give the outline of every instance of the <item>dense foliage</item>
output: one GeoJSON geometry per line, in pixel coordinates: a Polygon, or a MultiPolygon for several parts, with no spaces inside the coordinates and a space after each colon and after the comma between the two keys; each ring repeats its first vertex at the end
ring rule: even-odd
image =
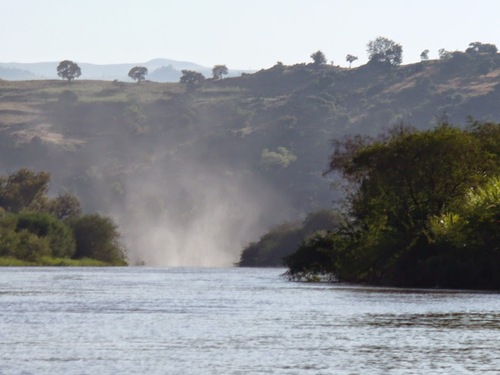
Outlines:
{"type": "Polygon", "coordinates": [[[222,77],[228,74],[228,69],[226,65],[215,65],[212,70],[212,75],[214,80],[218,80],[223,78],[222,77]]]}
{"type": "Polygon", "coordinates": [[[143,81],[148,73],[148,69],[145,67],[140,66],[136,66],[132,68],[131,68],[128,74],[128,76],[139,83],[143,81]]]}
{"type": "Polygon", "coordinates": [[[72,229],[76,244],[75,258],[91,258],[110,263],[118,264],[123,262],[124,258],[124,254],[121,246],[119,242],[119,235],[117,226],[110,218],[95,214],[90,215],[85,215],[71,218],[68,222],[69,227],[72,229]]]}
{"type": "Polygon", "coordinates": [[[245,267],[279,267],[284,265],[283,260],[294,252],[302,241],[317,232],[326,233],[334,230],[339,227],[341,219],[340,215],[336,211],[330,210],[321,210],[310,214],[300,223],[289,222],[273,227],[259,239],[259,241],[248,244],[242,252],[238,265],[245,267]]]}
{"type": "Polygon", "coordinates": [[[27,169],[21,169],[6,177],[0,176],[0,259],[0,264],[12,264],[16,265],[29,264],[71,264],[78,265],[83,263],[67,261],[73,259],[91,258],[108,265],[125,265],[125,252],[119,242],[119,234],[116,226],[110,218],[98,215],[82,215],[79,200],[71,194],[62,194],[54,198],[49,198],[47,194],[50,177],[48,173],[42,172],[37,173],[27,169]],[[6,261],[6,259],[15,259],[15,262],[6,261]]]}
{"type": "Polygon", "coordinates": [[[288,273],[293,279],[325,274],[338,280],[402,286],[470,288],[500,288],[500,194],[500,124],[471,122],[466,130],[462,130],[443,124],[432,130],[421,131],[399,128],[380,138],[350,138],[338,143],[330,159],[330,170],[340,172],[352,185],[348,199],[349,207],[346,224],[337,231],[305,241],[295,253],[287,258],[288,273]]]}
{"type": "Polygon", "coordinates": [[[57,67],[57,75],[63,79],[65,79],[69,81],[71,81],[81,76],[81,69],[77,64],[72,61],[68,60],[63,60],[65,61],[61,61],[57,67]]]}
{"type": "Polygon", "coordinates": [[[402,62],[402,46],[391,40],[387,38],[383,37],[379,37],[374,40],[369,42],[367,47],[367,51],[369,55],[369,61],[372,63],[378,63],[394,65],[400,65],[402,62]]]}

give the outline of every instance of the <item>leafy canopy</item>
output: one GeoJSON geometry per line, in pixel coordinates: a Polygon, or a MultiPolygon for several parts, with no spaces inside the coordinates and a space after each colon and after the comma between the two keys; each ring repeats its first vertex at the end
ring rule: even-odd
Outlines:
{"type": "Polygon", "coordinates": [[[179,82],[186,85],[188,89],[193,90],[199,87],[204,83],[205,79],[205,77],[201,73],[189,70],[183,70],[181,71],[182,75],[179,82]]]}
{"type": "Polygon", "coordinates": [[[212,70],[212,73],[213,79],[218,80],[222,79],[223,76],[228,74],[228,68],[224,65],[215,65],[212,70]]]}
{"type": "Polygon", "coordinates": [[[358,60],[358,57],[356,56],[354,56],[350,54],[349,53],[346,57],[346,61],[349,62],[349,68],[351,68],[351,66],[354,61],[358,60]]]}
{"type": "Polygon", "coordinates": [[[310,57],[312,58],[314,66],[315,65],[322,65],[326,63],[327,61],[326,57],[322,51],[321,50],[315,51],[317,52],[312,53],[310,57]]]}
{"type": "Polygon", "coordinates": [[[497,45],[478,42],[471,42],[465,52],[471,55],[475,56],[481,54],[491,55],[495,55],[498,51],[496,46],[497,45]]]}
{"type": "Polygon", "coordinates": [[[68,222],[73,232],[76,243],[76,250],[74,256],[76,258],[91,258],[103,261],[117,264],[125,262],[126,255],[119,241],[119,235],[118,228],[112,219],[96,214],[91,214],[72,218],[68,222]]]}
{"type": "Polygon", "coordinates": [[[16,213],[26,209],[33,210],[44,205],[46,200],[45,196],[48,190],[50,175],[46,172],[41,172],[37,173],[25,168],[23,168],[7,176],[0,176],[0,207],[3,207],[6,211],[16,213]]]}
{"type": "Polygon", "coordinates": [[[330,172],[339,172],[349,181],[351,188],[347,199],[348,207],[345,224],[338,230],[304,243],[295,254],[287,258],[290,277],[308,277],[309,273],[327,273],[339,280],[391,285],[429,287],[500,288],[499,216],[500,136],[500,124],[470,122],[465,130],[454,128],[445,123],[432,130],[421,131],[400,127],[378,138],[352,137],[335,143],[335,149],[330,158],[330,172]]]}
{"type": "Polygon", "coordinates": [[[369,42],[367,46],[367,50],[370,62],[375,63],[386,63],[392,65],[400,65],[402,62],[402,54],[403,50],[401,45],[387,38],[383,37],[379,37],[374,40],[369,42]]]}
{"type": "Polygon", "coordinates": [[[59,64],[57,68],[57,75],[60,77],[69,81],[71,81],[76,78],[80,77],[81,73],[81,69],[80,68],[77,64],[72,61],[68,60],[64,60],[59,63],[59,64]]]}
{"type": "Polygon", "coordinates": [[[145,67],[140,66],[136,66],[129,70],[128,76],[139,83],[144,80],[145,80],[145,78],[148,73],[148,69],[145,67]]]}

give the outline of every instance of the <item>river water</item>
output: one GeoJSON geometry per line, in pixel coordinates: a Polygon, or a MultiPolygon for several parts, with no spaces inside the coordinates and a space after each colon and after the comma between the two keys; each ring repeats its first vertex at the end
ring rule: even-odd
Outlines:
{"type": "Polygon", "coordinates": [[[144,374],[470,374],[500,374],[500,294],[462,291],[410,290],[289,282],[282,278],[280,269],[152,268],[0,268],[0,374],[144,374]]]}

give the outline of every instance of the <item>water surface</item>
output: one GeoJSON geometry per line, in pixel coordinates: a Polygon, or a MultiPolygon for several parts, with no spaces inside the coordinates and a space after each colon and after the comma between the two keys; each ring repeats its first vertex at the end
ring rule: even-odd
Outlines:
{"type": "Polygon", "coordinates": [[[323,374],[498,374],[500,367],[500,294],[463,291],[411,290],[287,282],[281,276],[283,269],[148,268],[2,268],[0,272],[0,374],[323,374]]]}

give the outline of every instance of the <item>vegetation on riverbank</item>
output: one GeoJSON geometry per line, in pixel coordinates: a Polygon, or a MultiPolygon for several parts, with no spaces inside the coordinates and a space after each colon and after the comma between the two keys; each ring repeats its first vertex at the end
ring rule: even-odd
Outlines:
{"type": "Polygon", "coordinates": [[[35,266],[39,267],[41,266],[45,267],[49,266],[66,267],[104,267],[120,265],[126,265],[124,264],[109,264],[109,263],[90,258],[73,259],[69,258],[40,257],[35,261],[31,261],[21,260],[16,258],[10,257],[0,257],[0,267],[18,267],[35,266]]]}
{"type": "Polygon", "coordinates": [[[339,226],[342,219],[339,213],[334,210],[325,210],[317,211],[308,215],[302,222],[287,222],[273,227],[256,242],[252,242],[245,247],[242,252],[238,264],[241,267],[279,267],[283,266],[283,259],[297,249],[301,242],[313,234],[319,231],[323,232],[335,230],[339,226]]]}
{"type": "Polygon", "coordinates": [[[79,201],[73,194],[62,194],[54,198],[49,198],[47,194],[50,177],[45,171],[37,173],[27,169],[21,169],[7,176],[0,176],[0,266],[85,266],[126,265],[126,255],[123,247],[120,243],[117,227],[110,218],[95,214],[82,214],[79,201]]]}
{"type": "Polygon", "coordinates": [[[301,244],[295,253],[286,258],[287,274],[292,279],[316,279],[320,276],[341,281],[411,287],[439,287],[500,289],[500,124],[471,122],[466,129],[461,130],[444,123],[432,130],[422,131],[399,127],[378,138],[364,137],[349,137],[335,143],[335,149],[330,159],[330,172],[340,173],[350,185],[345,222],[331,233],[316,233],[301,244]]]}
{"type": "Polygon", "coordinates": [[[76,81],[0,81],[0,170],[6,173],[23,168],[50,172],[52,192],[72,192],[77,196],[86,212],[113,213],[130,248],[129,259],[132,263],[158,264],[168,261],[163,247],[166,242],[176,244],[185,261],[213,257],[213,253],[199,251],[202,247],[215,249],[227,255],[227,263],[235,263],[239,246],[261,235],[265,228],[274,227],[272,235],[264,235],[242,256],[241,265],[277,266],[285,255],[290,255],[310,233],[302,232],[300,221],[308,214],[331,206],[332,200],[343,198],[343,191],[329,187],[339,180],[334,172],[323,178],[330,150],[330,139],[359,134],[374,136],[395,123],[408,122],[425,131],[436,124],[436,116],[446,113],[451,123],[460,124],[468,114],[481,121],[500,122],[500,55],[487,45],[473,43],[474,49],[442,53],[439,59],[404,65],[376,60],[352,69],[324,63],[320,53],[314,63],[304,63],[288,66],[278,62],[272,68],[236,77],[203,80],[194,86],[182,83],[99,81],[85,80],[85,71],[76,81]],[[184,257],[187,239],[197,238],[196,255],[184,257]],[[284,226],[275,226],[284,220],[292,222],[284,226]]]}

